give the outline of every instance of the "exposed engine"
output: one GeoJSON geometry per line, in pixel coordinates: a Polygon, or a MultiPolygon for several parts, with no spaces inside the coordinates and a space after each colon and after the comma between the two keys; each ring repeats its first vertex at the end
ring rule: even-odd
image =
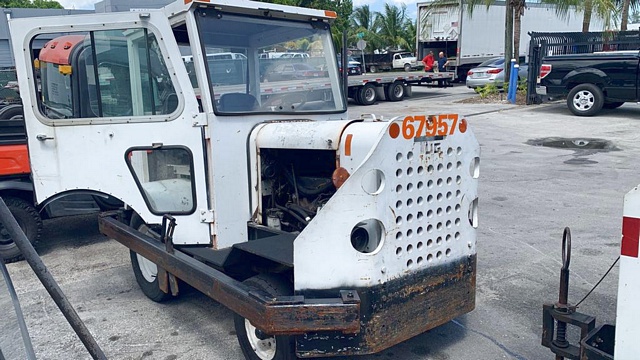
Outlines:
{"type": "Polygon", "coordinates": [[[269,227],[289,232],[298,232],[304,229],[307,225],[335,192],[336,190],[332,180],[333,173],[336,168],[336,152],[332,150],[317,150],[261,149],[261,175],[262,223],[269,227]]]}

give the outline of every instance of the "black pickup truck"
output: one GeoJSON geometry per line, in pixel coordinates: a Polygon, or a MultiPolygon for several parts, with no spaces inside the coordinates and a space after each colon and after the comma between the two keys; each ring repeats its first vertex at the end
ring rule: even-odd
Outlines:
{"type": "Polygon", "coordinates": [[[546,88],[546,94],[551,97],[566,97],[568,107],[572,113],[578,116],[591,116],[596,114],[603,108],[611,109],[619,107],[625,102],[637,102],[639,98],[638,86],[640,81],[638,70],[640,58],[639,51],[621,51],[587,54],[565,55],[548,56],[543,58],[540,70],[540,85],[546,88]]]}

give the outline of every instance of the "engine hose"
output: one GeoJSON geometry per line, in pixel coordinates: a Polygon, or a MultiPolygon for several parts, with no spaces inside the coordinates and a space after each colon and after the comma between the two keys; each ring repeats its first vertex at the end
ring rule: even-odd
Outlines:
{"type": "Polygon", "coordinates": [[[289,171],[286,168],[284,172],[287,179],[292,186],[297,190],[304,195],[311,196],[320,194],[325,191],[333,185],[332,181],[328,181],[325,185],[318,188],[308,188],[303,186],[298,183],[289,171]]]}
{"type": "Polygon", "coordinates": [[[286,212],[293,217],[299,221],[304,225],[308,225],[308,221],[303,218],[295,212],[292,210],[286,207],[279,205],[276,204],[275,206],[276,208],[286,212]]]}
{"type": "Polygon", "coordinates": [[[285,206],[289,208],[292,210],[296,211],[297,213],[305,218],[310,217],[315,214],[315,212],[307,209],[297,204],[291,203],[285,206]]]}

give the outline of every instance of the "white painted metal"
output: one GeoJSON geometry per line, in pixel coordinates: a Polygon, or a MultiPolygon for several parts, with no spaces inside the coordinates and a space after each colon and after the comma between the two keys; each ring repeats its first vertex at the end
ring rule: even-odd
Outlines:
{"type": "MultiPolygon", "coordinates": [[[[640,341],[638,341],[638,324],[640,324],[640,304],[638,300],[640,296],[640,258],[621,255],[620,259],[619,280],[617,302],[615,345],[615,351],[614,358],[623,360],[630,359],[637,359],[640,352],[640,341]]],[[[625,195],[624,204],[623,217],[640,219],[640,188],[636,187],[625,195]]]]}
{"type": "Polygon", "coordinates": [[[147,282],[152,283],[157,277],[158,270],[157,269],[157,265],[144,257],[138,254],[136,254],[140,271],[144,278],[147,282]]]}
{"type": "Polygon", "coordinates": [[[340,146],[340,164],[353,170],[348,179],[297,238],[294,244],[294,274],[296,290],[372,286],[434,266],[461,259],[476,253],[477,195],[479,145],[471,130],[447,136],[442,141],[423,141],[405,140],[401,135],[394,140],[389,134],[390,122],[363,122],[352,124],[345,129],[340,146]],[[369,219],[379,221],[383,229],[381,245],[372,253],[362,253],[355,250],[350,241],[351,232],[355,225],[369,219]],[[351,136],[351,157],[345,154],[345,140],[351,136]],[[366,148],[371,138],[375,139],[372,147],[366,148]],[[472,225],[470,216],[476,220],[472,225]],[[360,165],[354,164],[362,158],[360,165]]]}
{"type": "Polygon", "coordinates": [[[249,320],[245,319],[245,329],[249,343],[254,351],[257,357],[262,360],[270,360],[274,358],[276,353],[276,340],[274,336],[267,337],[263,339],[258,338],[256,334],[256,327],[251,324],[249,320]]]}
{"type": "MultiPolygon", "coordinates": [[[[83,190],[95,190],[118,197],[134,209],[148,223],[159,223],[162,219],[148,209],[125,161],[125,154],[132,146],[151,146],[155,143],[186,146],[193,154],[197,208],[207,210],[204,163],[201,127],[193,127],[193,119],[198,118],[198,105],[184,66],[172,61],[181,61],[179,50],[171,35],[171,29],[163,11],[148,11],[149,16],[142,19],[139,13],[119,13],[12,20],[10,26],[16,60],[16,67],[21,88],[28,134],[31,166],[38,203],[64,191],[83,190]],[[55,127],[38,110],[30,50],[30,41],[36,34],[115,29],[135,29],[146,28],[157,36],[162,53],[170,74],[175,74],[172,79],[180,104],[177,111],[170,115],[58,120],[55,127]],[[36,140],[39,133],[53,139],[44,141],[36,140]]],[[[209,226],[200,221],[200,215],[197,211],[190,215],[177,216],[179,225],[174,232],[174,242],[178,244],[210,243],[209,226]]]]}

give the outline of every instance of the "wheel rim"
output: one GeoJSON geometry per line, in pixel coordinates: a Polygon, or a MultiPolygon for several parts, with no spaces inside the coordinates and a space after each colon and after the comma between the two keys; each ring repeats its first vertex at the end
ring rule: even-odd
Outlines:
{"type": "Polygon", "coordinates": [[[399,98],[403,96],[403,94],[404,90],[402,85],[396,85],[395,87],[394,85],[393,91],[394,97],[399,98]]]}
{"type": "Polygon", "coordinates": [[[273,336],[260,339],[256,333],[257,328],[252,325],[249,320],[245,319],[245,329],[246,333],[249,343],[253,350],[256,355],[262,360],[270,360],[274,359],[276,352],[276,340],[273,336]]]}
{"type": "Polygon", "coordinates": [[[595,102],[595,97],[592,92],[585,90],[577,92],[573,98],[573,104],[576,109],[580,111],[587,111],[593,107],[595,102]]]}
{"type": "MultiPolygon", "coordinates": [[[[14,242],[10,235],[9,234],[8,230],[3,226],[5,225],[0,224],[0,249],[3,248],[11,248],[14,246],[14,242]]],[[[16,221],[20,227],[23,232],[25,231],[25,227],[24,223],[16,219],[16,221]]]]}
{"type": "Polygon", "coordinates": [[[371,88],[367,88],[369,89],[365,89],[364,93],[364,97],[367,102],[371,102],[375,100],[375,90],[371,88]]]}
{"type": "Polygon", "coordinates": [[[141,273],[147,282],[151,283],[155,281],[157,277],[158,270],[157,269],[157,265],[144,257],[136,253],[139,268],[141,273]]]}

